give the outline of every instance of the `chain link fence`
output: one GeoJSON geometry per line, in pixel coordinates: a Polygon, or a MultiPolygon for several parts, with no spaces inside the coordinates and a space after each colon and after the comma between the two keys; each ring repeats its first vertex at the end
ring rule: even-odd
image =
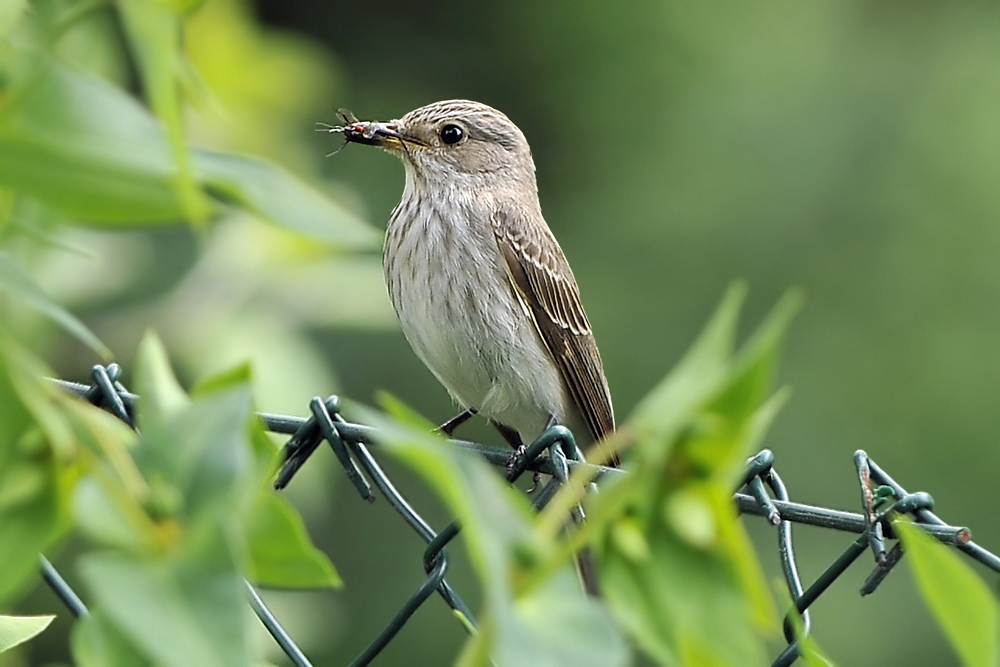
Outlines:
{"type": "MultiPolygon", "coordinates": [[[[885,542],[894,538],[888,519],[890,513],[908,513],[923,530],[941,542],[954,547],[1000,574],[1000,557],[972,542],[969,528],[947,524],[933,513],[933,499],[925,492],[908,493],[863,451],[855,452],[854,459],[861,491],[861,514],[792,502],[783,481],[774,469],[774,454],[764,449],[748,461],[734,500],[741,515],[760,516],[776,528],[780,560],[787,588],[794,606],[785,618],[784,635],[788,645],[772,663],[776,666],[790,665],[801,655],[795,627],[799,625],[798,636],[807,636],[811,629],[809,608],[866,551],[872,551],[876,567],[859,588],[862,595],[871,595],[904,555],[899,541],[889,548],[885,542]],[[792,527],[795,522],[859,535],[808,587],[803,587],[792,539],[792,527]]],[[[284,447],[285,462],[275,480],[276,489],[284,488],[310,456],[324,442],[330,446],[362,500],[374,501],[376,489],[427,545],[421,557],[426,576],[387,625],[352,663],[352,667],[370,664],[414,614],[435,592],[472,630],[477,624],[471,611],[445,579],[450,565],[446,546],[461,531],[457,521],[435,532],[395,487],[370,451],[379,439],[376,430],[368,426],[347,422],[340,416],[338,397],[311,400],[309,418],[263,413],[258,414],[268,431],[291,436],[284,447]]],[[[546,505],[576,466],[585,466],[568,430],[554,425],[512,462],[510,451],[478,443],[452,439],[450,445],[476,453],[492,464],[506,469],[510,482],[528,471],[552,476],[536,491],[533,503],[538,510],[546,505]]],[[[120,367],[113,365],[94,367],[89,385],[54,379],[54,383],[111,413],[134,428],[134,407],[139,397],[127,391],[119,381],[120,367]]],[[[248,604],[295,667],[310,667],[312,663],[264,603],[253,586],[246,581],[248,604]]],[[[88,614],[86,605],[43,555],[41,559],[41,577],[75,617],[88,614]]],[[[621,470],[598,466],[597,478],[621,474],[621,470]]],[[[574,521],[583,521],[582,509],[575,509],[574,521]]]]}

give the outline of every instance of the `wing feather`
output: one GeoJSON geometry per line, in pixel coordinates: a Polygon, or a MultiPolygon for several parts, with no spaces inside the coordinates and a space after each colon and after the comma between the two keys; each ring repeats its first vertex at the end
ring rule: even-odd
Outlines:
{"type": "Polygon", "coordinates": [[[540,336],[553,358],[568,389],[595,441],[600,440],[615,430],[615,425],[610,394],[598,349],[580,299],[579,290],[569,265],[557,241],[545,225],[530,224],[523,214],[500,210],[491,218],[499,249],[506,262],[513,285],[529,308],[540,336]]]}

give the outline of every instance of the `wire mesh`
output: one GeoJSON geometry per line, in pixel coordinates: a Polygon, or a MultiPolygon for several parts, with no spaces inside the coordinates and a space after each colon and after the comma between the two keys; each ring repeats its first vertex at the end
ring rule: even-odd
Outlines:
{"type": "MultiPolygon", "coordinates": [[[[908,493],[863,451],[855,452],[854,459],[861,490],[863,512],[855,513],[792,502],[781,478],[773,468],[774,454],[764,449],[749,460],[733,498],[741,515],[761,516],[777,529],[779,553],[784,577],[793,605],[785,617],[784,634],[788,645],[772,663],[777,667],[792,664],[801,654],[796,632],[803,638],[812,631],[808,608],[866,551],[871,550],[877,565],[860,589],[862,595],[872,594],[904,555],[899,543],[887,551],[885,541],[894,537],[889,520],[890,513],[909,513],[923,530],[941,542],[953,546],[996,572],[1000,572],[1000,557],[972,542],[969,528],[947,524],[933,513],[933,499],[925,492],[908,493]],[[803,588],[792,540],[792,526],[795,522],[859,535],[807,588],[803,588]]],[[[436,592],[470,630],[476,626],[473,614],[445,579],[449,566],[446,546],[462,529],[455,521],[436,533],[399,492],[368,449],[378,441],[376,429],[345,421],[339,413],[338,397],[311,400],[309,418],[263,413],[257,413],[268,431],[291,436],[284,447],[285,462],[274,481],[276,490],[287,486],[304,463],[324,441],[329,445],[362,499],[374,501],[373,485],[427,545],[422,557],[426,577],[379,634],[350,665],[357,667],[370,664],[421,606],[436,592]]],[[[536,494],[533,505],[542,509],[577,466],[586,466],[568,429],[557,425],[546,430],[512,461],[510,450],[451,438],[451,445],[480,454],[488,463],[506,468],[510,482],[527,471],[553,476],[536,494]]],[[[90,385],[53,379],[54,383],[115,415],[134,428],[133,415],[138,396],[128,392],[118,380],[122,370],[115,364],[93,367],[90,385]]],[[[251,608],[295,667],[311,666],[309,660],[266,606],[252,585],[246,582],[251,608]]],[[[84,603],[43,555],[41,559],[41,576],[75,617],[88,614],[84,603]]],[[[596,477],[624,474],[618,469],[595,466],[596,477]]],[[[572,513],[577,523],[585,518],[579,506],[572,513]]]]}

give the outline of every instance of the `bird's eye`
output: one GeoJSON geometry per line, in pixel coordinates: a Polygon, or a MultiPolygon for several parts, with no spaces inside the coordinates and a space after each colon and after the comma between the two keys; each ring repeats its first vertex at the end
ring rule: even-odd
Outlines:
{"type": "Polygon", "coordinates": [[[462,128],[454,124],[447,124],[440,131],[440,137],[443,143],[447,145],[453,145],[457,144],[463,140],[465,136],[465,133],[462,128]]]}

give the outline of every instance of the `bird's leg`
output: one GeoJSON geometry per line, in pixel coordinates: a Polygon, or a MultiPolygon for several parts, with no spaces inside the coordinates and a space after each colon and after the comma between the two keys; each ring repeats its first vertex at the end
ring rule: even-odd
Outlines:
{"type": "Polygon", "coordinates": [[[438,431],[450,437],[456,428],[468,420],[478,412],[475,408],[468,408],[444,423],[437,428],[438,431]]]}
{"type": "MultiPolygon", "coordinates": [[[[504,438],[511,446],[515,450],[509,458],[506,465],[508,479],[512,476],[516,465],[519,460],[525,453],[526,447],[517,431],[503,424],[496,422],[491,422],[504,438]]],[[[530,494],[537,490],[540,483],[540,475],[537,471],[533,473],[532,485],[524,492],[530,494]]]]}

